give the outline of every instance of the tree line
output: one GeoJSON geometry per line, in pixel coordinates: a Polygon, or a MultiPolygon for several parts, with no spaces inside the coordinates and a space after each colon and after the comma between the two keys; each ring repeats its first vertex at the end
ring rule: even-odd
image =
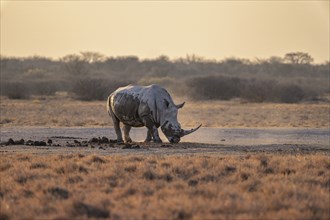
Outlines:
{"type": "Polygon", "coordinates": [[[59,91],[66,91],[74,98],[82,100],[103,100],[118,87],[129,84],[139,84],[144,85],[156,83],[164,86],[177,96],[185,96],[195,99],[212,99],[227,100],[233,98],[240,98],[255,102],[269,101],[274,102],[298,102],[304,100],[316,99],[324,94],[329,93],[329,62],[321,64],[314,64],[313,59],[308,53],[298,52],[288,53],[281,57],[272,57],[265,59],[256,59],[252,61],[247,59],[233,58],[228,58],[221,60],[213,60],[193,55],[188,55],[184,58],[172,59],[164,55],[151,59],[140,59],[136,56],[130,56],[108,57],[96,52],[83,52],[76,54],[72,54],[56,59],[38,56],[28,57],[8,57],[2,56],[0,61],[1,73],[1,95],[11,98],[28,98],[34,95],[52,95],[59,91]]]}

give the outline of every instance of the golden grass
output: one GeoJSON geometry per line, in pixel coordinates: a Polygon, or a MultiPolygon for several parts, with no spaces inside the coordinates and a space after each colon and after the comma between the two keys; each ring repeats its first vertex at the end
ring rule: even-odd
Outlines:
{"type": "Polygon", "coordinates": [[[307,155],[294,155],[284,154],[280,155],[258,154],[238,156],[211,157],[207,156],[105,156],[76,154],[64,155],[50,155],[12,154],[6,153],[0,155],[0,204],[1,210],[0,219],[69,219],[100,218],[123,219],[244,219],[330,219],[330,165],[329,156],[321,154],[307,155]]]}
{"type": "MultiPolygon", "coordinates": [[[[329,115],[330,107],[328,103],[318,103],[285,104],[263,103],[242,103],[238,101],[219,101],[197,102],[188,101],[183,109],[179,111],[178,118],[183,127],[192,127],[201,123],[206,127],[298,127],[325,128],[330,126],[330,120],[329,115]]],[[[84,102],[70,99],[66,97],[49,97],[46,99],[24,100],[11,100],[1,96],[1,103],[0,107],[1,117],[0,124],[2,127],[27,126],[50,126],[54,127],[59,126],[71,127],[82,126],[90,126],[94,127],[101,126],[111,126],[112,122],[106,111],[106,101],[84,102]]]]}

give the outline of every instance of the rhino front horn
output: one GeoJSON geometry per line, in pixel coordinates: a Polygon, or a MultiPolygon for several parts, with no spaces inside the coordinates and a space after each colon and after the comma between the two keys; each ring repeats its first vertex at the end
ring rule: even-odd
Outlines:
{"type": "Polygon", "coordinates": [[[184,130],[182,129],[181,133],[181,137],[183,137],[184,136],[192,133],[199,129],[202,125],[201,123],[199,126],[190,130],[184,130]]]}

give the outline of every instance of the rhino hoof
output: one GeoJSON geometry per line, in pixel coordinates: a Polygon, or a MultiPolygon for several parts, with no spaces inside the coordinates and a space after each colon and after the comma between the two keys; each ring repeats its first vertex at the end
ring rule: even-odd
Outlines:
{"type": "Polygon", "coordinates": [[[132,143],[132,140],[129,138],[130,139],[126,139],[125,142],[126,143],[132,143]]]}
{"type": "Polygon", "coordinates": [[[161,139],[158,139],[154,140],[154,143],[162,143],[162,140],[161,139]]]}
{"type": "Polygon", "coordinates": [[[125,142],[122,140],[117,140],[117,144],[123,144],[125,142]]]}

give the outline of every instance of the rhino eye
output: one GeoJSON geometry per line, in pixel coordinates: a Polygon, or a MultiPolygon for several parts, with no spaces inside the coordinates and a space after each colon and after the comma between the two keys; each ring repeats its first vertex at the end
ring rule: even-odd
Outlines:
{"type": "Polygon", "coordinates": [[[169,107],[169,103],[165,98],[164,100],[165,104],[167,108],[169,107]]]}

